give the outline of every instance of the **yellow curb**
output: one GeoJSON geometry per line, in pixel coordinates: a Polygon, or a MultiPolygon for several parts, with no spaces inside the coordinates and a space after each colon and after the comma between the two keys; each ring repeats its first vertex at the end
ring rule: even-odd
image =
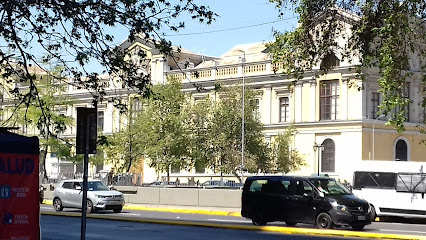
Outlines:
{"type": "Polygon", "coordinates": [[[124,206],[124,209],[131,210],[151,211],[170,212],[176,213],[195,214],[213,215],[224,216],[232,216],[241,217],[241,214],[238,212],[231,212],[219,211],[203,210],[185,209],[181,209],[161,208],[156,208],[139,206],[135,206],[129,205],[131,206],[124,206]]]}
{"type": "MultiPolygon", "coordinates": [[[[90,214],[86,217],[93,219],[113,220],[118,221],[124,221],[145,223],[164,224],[168,225],[191,226],[221,228],[239,230],[247,230],[271,232],[286,234],[296,234],[321,236],[338,237],[356,237],[376,239],[391,239],[414,240],[426,240],[426,237],[421,236],[407,235],[385,234],[362,232],[357,232],[345,230],[325,230],[315,229],[297,228],[289,227],[267,226],[259,227],[261,226],[232,225],[194,222],[178,221],[165,220],[143,219],[128,218],[115,216],[92,215],[90,214]]],[[[81,214],[49,212],[45,212],[41,214],[44,215],[73,217],[81,217],[81,214]]]]}
{"type": "MultiPolygon", "coordinates": [[[[151,211],[170,212],[175,213],[196,214],[210,215],[225,216],[232,216],[241,217],[241,214],[238,212],[233,212],[217,211],[203,210],[185,209],[181,209],[163,208],[159,208],[147,207],[130,205],[130,206],[125,205],[123,209],[130,210],[151,211]]],[[[44,200],[43,203],[52,205],[53,204],[52,200],[44,200]]]]}

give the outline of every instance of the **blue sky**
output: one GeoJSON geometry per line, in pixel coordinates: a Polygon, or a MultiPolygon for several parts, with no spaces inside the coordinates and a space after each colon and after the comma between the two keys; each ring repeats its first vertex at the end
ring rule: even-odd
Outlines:
{"type": "Polygon", "coordinates": [[[278,10],[266,0],[211,0],[199,2],[210,6],[210,9],[220,15],[211,25],[202,25],[197,22],[190,20],[185,20],[186,28],[177,34],[171,33],[175,36],[167,36],[167,39],[171,40],[174,45],[179,46],[197,53],[200,53],[212,56],[219,56],[238,44],[252,43],[273,40],[272,32],[272,28],[280,31],[291,30],[296,26],[297,21],[292,13],[287,13],[281,21],[278,17],[278,10]],[[233,30],[209,33],[200,33],[205,32],[220,31],[227,29],[235,29],[233,30]],[[201,34],[186,35],[185,34],[197,33],[201,34]]]}
{"type": "MultiPolygon", "coordinates": [[[[197,0],[196,4],[209,6],[211,10],[219,15],[211,25],[201,24],[184,15],[176,19],[177,22],[185,21],[186,28],[177,33],[169,31],[165,33],[168,40],[172,41],[173,45],[182,47],[191,51],[211,56],[219,57],[236,45],[273,40],[272,29],[281,31],[292,30],[296,25],[297,21],[293,13],[286,13],[281,20],[279,17],[279,13],[274,4],[270,4],[268,0],[197,0]]],[[[116,28],[105,28],[106,31],[114,35],[114,44],[118,44],[125,40],[128,35],[128,30],[120,26],[116,28]]],[[[91,62],[86,69],[90,72],[101,72],[103,69],[95,62],[91,62]]],[[[38,46],[34,46],[33,50],[37,57],[43,56],[43,53],[38,46]]]]}

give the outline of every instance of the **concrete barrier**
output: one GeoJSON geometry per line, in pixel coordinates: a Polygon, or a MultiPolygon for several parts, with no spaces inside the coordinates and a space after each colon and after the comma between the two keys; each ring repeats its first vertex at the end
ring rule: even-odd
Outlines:
{"type": "Polygon", "coordinates": [[[161,188],[160,191],[160,204],[169,205],[177,205],[194,206],[198,206],[199,198],[198,200],[199,194],[199,189],[195,189],[175,188],[161,188]]]}
{"type": "Polygon", "coordinates": [[[140,187],[139,187],[137,191],[137,194],[132,194],[134,195],[129,194],[130,198],[128,203],[139,204],[148,204],[159,205],[160,203],[160,188],[140,187]]]}
{"type": "MultiPolygon", "coordinates": [[[[167,188],[147,187],[125,186],[114,186],[115,190],[122,191],[125,199],[125,202],[131,204],[141,204],[164,205],[179,205],[186,206],[209,207],[218,207],[239,208],[241,205],[241,190],[233,189],[212,189],[190,188],[167,188]]],[[[46,189],[44,195],[46,200],[53,200],[53,191],[56,186],[55,185],[43,184],[46,189]]]]}
{"type": "Polygon", "coordinates": [[[235,190],[213,189],[200,189],[199,192],[199,201],[198,205],[200,206],[213,207],[234,207],[238,208],[241,207],[241,194],[242,194],[241,190],[235,190]]]}

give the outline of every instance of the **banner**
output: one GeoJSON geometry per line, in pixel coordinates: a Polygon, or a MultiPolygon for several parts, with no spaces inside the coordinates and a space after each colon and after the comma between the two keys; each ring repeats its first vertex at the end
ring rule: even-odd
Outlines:
{"type": "MultiPolygon", "coordinates": [[[[6,149],[0,146],[0,240],[38,240],[40,237],[39,220],[40,216],[39,193],[39,154],[27,154],[36,151],[35,147],[34,140],[37,139],[37,153],[38,151],[38,139],[21,137],[19,140],[25,140],[16,142],[17,148],[13,147],[6,149]],[[16,152],[20,151],[24,153],[4,153],[5,151],[10,152],[16,152]],[[24,148],[34,148],[31,150],[24,148]]],[[[10,141],[5,145],[11,145],[10,141]]],[[[0,138],[4,137],[0,133],[0,138]]]]}

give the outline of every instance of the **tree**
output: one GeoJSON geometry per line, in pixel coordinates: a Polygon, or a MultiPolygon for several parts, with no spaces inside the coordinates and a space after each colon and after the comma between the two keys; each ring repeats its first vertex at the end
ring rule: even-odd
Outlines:
{"type": "Polygon", "coordinates": [[[276,173],[287,173],[296,171],[300,170],[300,167],[307,165],[304,159],[297,150],[291,148],[292,138],[296,131],[294,127],[290,125],[283,134],[280,134],[274,138],[271,144],[271,160],[269,164],[269,172],[276,173]]]}
{"type": "Polygon", "coordinates": [[[168,182],[171,168],[181,169],[189,165],[189,141],[189,106],[187,102],[187,96],[181,91],[182,87],[181,83],[177,80],[169,79],[167,83],[163,85],[155,85],[152,90],[153,96],[145,101],[145,107],[138,116],[134,126],[137,128],[137,135],[134,140],[143,147],[143,150],[148,159],[150,167],[154,167],[159,172],[167,172],[168,182]]]}
{"type": "Polygon", "coordinates": [[[189,122],[189,126],[188,126],[190,130],[189,135],[190,141],[189,157],[191,160],[191,166],[187,166],[195,169],[197,171],[205,172],[203,171],[209,167],[213,167],[211,159],[214,159],[214,151],[212,143],[211,132],[211,117],[213,102],[211,98],[206,98],[206,99],[193,102],[190,106],[189,122]]]}
{"type": "Polygon", "coordinates": [[[36,133],[35,130],[38,129],[38,133],[41,138],[40,143],[40,161],[41,171],[43,174],[43,178],[47,178],[46,167],[46,157],[48,152],[55,153],[58,159],[71,156],[71,143],[66,139],[59,138],[58,135],[64,133],[67,127],[71,126],[74,120],[60,111],[60,107],[65,109],[70,105],[72,105],[72,101],[59,93],[63,92],[64,85],[58,79],[64,78],[61,74],[62,66],[49,67],[49,72],[40,72],[32,82],[38,85],[38,95],[37,99],[27,99],[31,102],[21,102],[17,101],[17,108],[12,104],[7,107],[8,113],[13,112],[2,124],[3,126],[16,127],[21,127],[22,133],[31,135],[36,133]]]}
{"type": "Polygon", "coordinates": [[[380,76],[378,80],[383,98],[380,108],[382,114],[390,114],[395,107],[400,110],[390,116],[389,122],[400,131],[404,130],[404,122],[409,101],[405,95],[405,88],[406,80],[414,76],[426,83],[426,61],[422,60],[426,57],[426,2],[417,0],[368,0],[362,1],[340,0],[326,0],[322,1],[308,0],[292,1],[280,0],[268,0],[278,7],[282,16],[284,9],[293,9],[299,17],[298,26],[294,31],[282,33],[275,32],[275,41],[269,46],[274,56],[274,61],[284,63],[284,72],[297,78],[301,78],[305,70],[309,70],[321,60],[325,59],[325,64],[322,64],[320,73],[325,73],[333,67],[333,52],[338,51],[342,53],[342,58],[356,64],[356,71],[361,79],[366,79],[369,69],[373,68],[378,69],[380,76]],[[409,62],[416,58],[423,65],[419,68],[410,69],[409,62]],[[346,40],[346,44],[340,44],[338,38],[346,40]]]}
{"type": "MultiPolygon", "coordinates": [[[[99,63],[110,77],[122,81],[124,86],[128,87],[145,96],[149,95],[149,75],[138,71],[139,65],[146,57],[145,53],[141,51],[132,54],[142,59],[138,62],[126,61],[131,56],[118,46],[114,47],[114,36],[109,32],[116,27],[122,27],[129,30],[128,41],[133,41],[139,37],[151,42],[164,54],[171,54],[171,43],[164,39],[160,31],[167,29],[174,31],[184,28],[185,24],[177,19],[182,15],[186,15],[203,23],[210,24],[214,19],[216,15],[205,6],[196,4],[194,0],[172,1],[163,0],[155,1],[146,1],[116,0],[112,1],[82,0],[52,1],[48,0],[5,0],[0,6],[0,34],[2,41],[0,49],[0,68],[2,72],[2,76],[7,82],[18,81],[30,86],[28,91],[21,91],[17,88],[11,90],[16,99],[22,102],[24,106],[34,105],[38,98],[38,88],[35,75],[30,68],[34,65],[43,68],[42,63],[54,61],[64,66],[63,74],[74,81],[72,85],[89,90],[96,102],[102,101],[105,93],[98,73],[87,71],[87,65],[94,61],[99,63]],[[46,55],[38,62],[35,52],[45,51],[46,55]]],[[[45,103],[40,100],[37,104],[39,108],[46,108],[45,103]]],[[[48,118],[42,118],[44,124],[48,124],[48,118]]],[[[117,100],[117,106],[123,106],[117,100]]],[[[64,83],[70,83],[59,78],[64,83]]]]}
{"type": "MultiPolygon", "coordinates": [[[[225,173],[233,173],[237,178],[241,180],[240,176],[238,172],[241,168],[242,161],[241,156],[242,110],[242,96],[240,87],[229,87],[221,89],[218,94],[221,96],[221,100],[215,101],[213,108],[210,126],[211,130],[210,135],[211,143],[215,157],[210,160],[215,162],[210,165],[217,165],[218,171],[225,173]]],[[[255,93],[248,88],[245,94],[245,103],[244,107],[245,115],[244,119],[245,123],[244,128],[245,136],[244,140],[245,148],[244,166],[248,171],[253,172],[263,171],[268,158],[267,148],[262,131],[263,125],[255,113],[256,107],[254,99],[255,93]]]]}

